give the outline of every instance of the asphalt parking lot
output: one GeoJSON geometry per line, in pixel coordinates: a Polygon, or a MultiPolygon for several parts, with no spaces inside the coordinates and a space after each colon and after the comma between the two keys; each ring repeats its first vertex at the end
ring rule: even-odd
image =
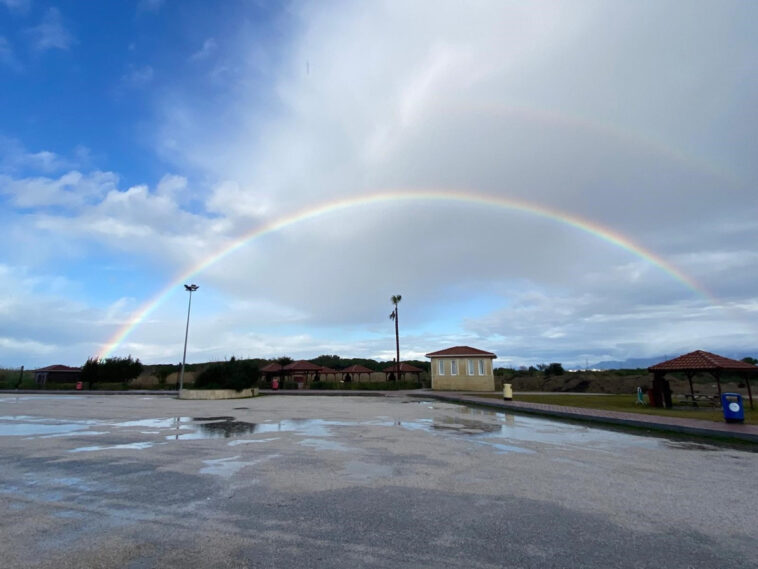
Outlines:
{"type": "Polygon", "coordinates": [[[165,397],[127,396],[5,396],[0,397],[0,559],[4,568],[300,567],[529,567],[732,568],[758,567],[755,536],[758,454],[696,442],[650,437],[403,397],[267,397],[220,401],[182,401],[165,397]]]}

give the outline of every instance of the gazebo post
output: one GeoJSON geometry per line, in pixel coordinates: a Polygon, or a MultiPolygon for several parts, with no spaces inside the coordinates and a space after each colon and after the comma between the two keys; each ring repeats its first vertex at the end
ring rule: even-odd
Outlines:
{"type": "Polygon", "coordinates": [[[693,372],[687,372],[686,375],[689,383],[693,405],[694,407],[698,407],[697,400],[696,402],[694,391],[692,379],[693,375],[693,372]]]}
{"type": "Polygon", "coordinates": [[[712,376],[716,379],[717,383],[717,387],[718,391],[719,401],[721,400],[722,390],[721,392],[720,378],[720,374],[718,370],[711,372],[712,376]]]}
{"type": "Polygon", "coordinates": [[[749,397],[750,407],[751,409],[755,408],[753,406],[753,400],[752,393],[750,385],[750,374],[745,374],[745,380],[747,387],[749,397]]]}

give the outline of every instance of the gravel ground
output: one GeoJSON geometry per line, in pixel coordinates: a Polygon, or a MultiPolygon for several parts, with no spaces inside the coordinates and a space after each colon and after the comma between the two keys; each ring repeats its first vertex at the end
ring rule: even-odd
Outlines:
{"type": "Polygon", "coordinates": [[[228,401],[190,401],[144,396],[36,396],[0,397],[0,564],[3,568],[300,567],[460,567],[705,568],[758,567],[755,538],[758,454],[703,444],[629,434],[404,397],[267,397],[228,401]]]}

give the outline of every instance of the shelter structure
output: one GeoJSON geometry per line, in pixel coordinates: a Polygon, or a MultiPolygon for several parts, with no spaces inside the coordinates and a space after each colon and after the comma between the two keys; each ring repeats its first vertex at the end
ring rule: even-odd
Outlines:
{"type": "Polygon", "coordinates": [[[314,378],[321,370],[323,367],[305,360],[300,360],[284,366],[282,371],[287,375],[291,375],[298,385],[298,388],[302,388],[308,385],[309,379],[314,378]]]}
{"type": "Polygon", "coordinates": [[[753,400],[750,379],[758,373],[758,366],[741,361],[728,358],[702,350],[697,350],[687,354],[656,364],[647,369],[653,374],[653,397],[656,405],[671,407],[670,392],[665,377],[666,373],[678,372],[683,373],[688,379],[693,404],[697,406],[692,380],[693,376],[699,373],[710,373],[717,382],[719,396],[721,396],[721,377],[725,373],[741,376],[745,379],[751,408],[753,408],[753,400]]]}
{"type": "Polygon", "coordinates": [[[81,368],[68,366],[57,364],[35,370],[35,382],[40,386],[44,386],[47,382],[56,383],[74,383],[80,380],[81,372],[81,368]]]}
{"type": "Polygon", "coordinates": [[[391,365],[383,369],[387,381],[394,379],[401,380],[405,374],[415,374],[417,382],[420,382],[420,375],[424,370],[407,363],[401,362],[399,367],[394,361],[391,365]]]}
{"type": "Polygon", "coordinates": [[[266,382],[271,382],[274,377],[282,377],[283,373],[283,366],[275,362],[273,362],[260,369],[266,382]]]}
{"type": "Polygon", "coordinates": [[[342,374],[342,382],[351,382],[354,376],[357,376],[359,380],[362,374],[367,374],[369,380],[373,372],[374,371],[362,365],[356,364],[343,369],[339,372],[342,374]]]}
{"type": "Polygon", "coordinates": [[[434,390],[495,391],[495,385],[493,364],[496,354],[468,346],[457,346],[426,354],[431,360],[431,383],[434,390]]]}
{"type": "Polygon", "coordinates": [[[332,376],[336,380],[337,376],[340,372],[338,370],[325,366],[321,366],[320,372],[319,373],[322,378],[332,376]]]}

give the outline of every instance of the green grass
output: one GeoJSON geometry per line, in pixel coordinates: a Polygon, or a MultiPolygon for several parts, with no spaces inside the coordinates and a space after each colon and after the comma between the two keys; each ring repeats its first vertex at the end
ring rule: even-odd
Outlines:
{"type": "MultiPolygon", "coordinates": [[[[573,395],[546,393],[544,394],[514,395],[514,401],[518,401],[604,410],[683,418],[701,419],[710,421],[723,422],[723,413],[720,407],[705,406],[702,402],[700,407],[695,408],[688,404],[675,404],[672,409],[666,409],[647,406],[636,405],[634,395],[573,395]]],[[[745,398],[745,424],[758,424],[758,409],[751,410],[747,398],[745,398]]],[[[503,399],[501,394],[486,394],[485,397],[503,399]]]]}

